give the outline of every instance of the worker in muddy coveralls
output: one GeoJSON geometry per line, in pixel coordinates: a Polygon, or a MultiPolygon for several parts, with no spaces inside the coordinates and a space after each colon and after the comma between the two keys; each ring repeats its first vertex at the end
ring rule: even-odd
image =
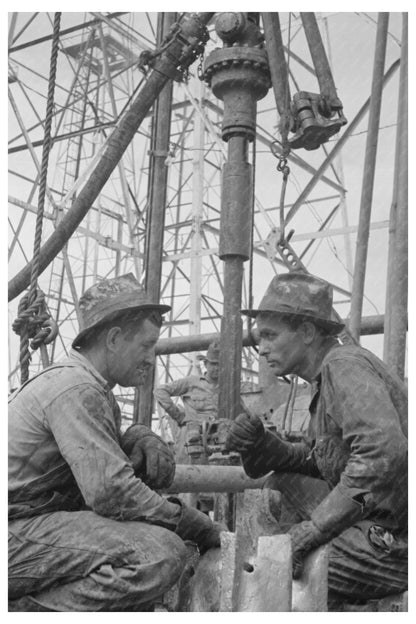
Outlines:
{"type": "Polygon", "coordinates": [[[202,429],[217,418],[218,406],[218,395],[219,387],[218,383],[219,367],[219,345],[215,341],[209,345],[204,363],[206,370],[205,374],[199,375],[191,375],[157,387],[154,391],[155,398],[168,414],[178,425],[178,431],[175,442],[175,455],[177,463],[186,464],[192,463],[186,446],[192,443],[193,438],[198,437],[202,429]],[[182,398],[183,408],[176,405],[171,398],[178,396],[182,398]]]}
{"type": "Polygon", "coordinates": [[[202,551],[219,545],[219,529],[206,515],[183,504],[179,499],[162,497],[152,489],[166,487],[172,482],[175,468],[172,454],[165,443],[145,425],[135,425],[120,435],[120,410],[111,389],[117,384],[124,387],[135,387],[142,384],[155,359],[155,347],[166,306],[149,303],[144,291],[131,273],[117,278],[103,280],[86,291],[79,302],[83,328],[73,342],[73,349],[66,360],[45,370],[24,384],[10,399],[9,422],[9,611],[152,611],[152,603],[178,580],[184,565],[186,539],[195,541],[202,551]]]}
{"type": "Polygon", "coordinates": [[[292,509],[294,522],[288,531],[292,538],[294,579],[301,576],[303,559],[313,548],[331,541],[328,580],[331,601],[363,601],[407,590],[407,395],[405,385],[370,351],[355,345],[341,345],[336,337],[344,326],[331,319],[332,286],[315,276],[294,272],[274,277],[258,308],[241,312],[256,319],[259,336],[259,353],[266,358],[275,375],[295,374],[312,384],[313,392],[310,408],[309,442],[290,443],[265,430],[258,417],[241,414],[230,424],[227,443],[229,448],[240,452],[246,473],[254,479],[273,471],[265,486],[281,491],[285,505],[292,509]]]}

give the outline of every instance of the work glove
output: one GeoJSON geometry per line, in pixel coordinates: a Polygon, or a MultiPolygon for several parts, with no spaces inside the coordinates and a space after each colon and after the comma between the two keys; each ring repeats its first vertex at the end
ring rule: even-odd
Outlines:
{"type": "Polygon", "coordinates": [[[293,578],[298,579],[302,573],[304,558],[310,550],[328,542],[358,521],[362,519],[372,510],[373,506],[370,501],[365,505],[366,496],[361,503],[351,497],[351,491],[339,483],[312,512],[311,519],[292,526],[288,533],[292,537],[293,559],[293,578]]]}
{"type": "Polygon", "coordinates": [[[225,442],[225,449],[237,451],[241,453],[244,469],[247,475],[253,478],[258,478],[267,474],[272,471],[281,472],[286,470],[301,471],[313,474],[308,467],[309,446],[305,443],[293,443],[283,440],[277,435],[265,430],[263,423],[259,417],[251,414],[243,413],[230,423],[225,442]]]}
{"type": "Polygon", "coordinates": [[[129,427],[123,435],[121,441],[121,448],[132,462],[135,476],[141,478],[143,482],[153,489],[160,489],[169,487],[173,481],[175,473],[175,466],[174,455],[167,444],[147,426],[140,424],[136,424],[129,427]]]}
{"type": "Polygon", "coordinates": [[[245,413],[241,413],[234,419],[236,420],[230,422],[228,433],[225,440],[225,446],[226,450],[232,450],[240,453],[251,449],[256,445],[261,443],[265,437],[265,431],[264,426],[260,418],[255,415],[245,413]]]}
{"type": "Polygon", "coordinates": [[[181,509],[181,516],[176,529],[175,533],[184,540],[189,540],[195,542],[199,549],[201,555],[205,553],[208,549],[220,546],[220,532],[228,529],[219,523],[212,521],[207,515],[193,507],[187,505],[181,500],[175,497],[169,497],[167,501],[180,505],[181,509]]]}
{"type": "Polygon", "coordinates": [[[288,532],[291,538],[292,546],[292,573],[293,579],[299,579],[303,571],[304,559],[310,551],[325,543],[330,539],[328,535],[319,530],[312,521],[304,521],[292,526],[288,532]]]}

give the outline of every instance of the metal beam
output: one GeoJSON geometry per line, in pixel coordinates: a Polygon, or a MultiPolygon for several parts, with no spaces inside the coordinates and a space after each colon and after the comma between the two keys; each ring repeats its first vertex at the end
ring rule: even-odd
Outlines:
{"type": "Polygon", "coordinates": [[[354,338],[359,340],[361,316],[363,304],[370,226],[378,140],[383,88],[383,77],[386,53],[389,13],[379,13],[378,19],[375,52],[372,83],[367,137],[363,175],[363,180],[355,256],[349,328],[354,338]]]}
{"type": "MultiPolygon", "coordinates": [[[[161,91],[155,103],[153,116],[150,152],[147,219],[146,228],[145,279],[144,284],[150,300],[155,303],[160,302],[161,288],[162,264],[168,171],[167,160],[170,143],[171,110],[173,87],[171,80],[161,91]]],[[[134,413],[134,421],[151,426],[153,398],[154,368],[148,378],[148,383],[140,388],[137,406],[134,413]]],[[[169,12],[167,13],[158,13],[157,38],[157,47],[161,45],[175,21],[176,13],[169,12]]]]}
{"type": "MultiPolygon", "coordinates": [[[[29,47],[43,43],[47,41],[52,40],[53,35],[49,35],[12,47],[9,48],[8,52],[10,54],[29,47]]],[[[60,31],[60,38],[68,34],[71,34],[80,30],[96,25],[102,21],[102,18],[96,18],[98,19],[91,20],[80,25],[74,26],[60,31]]],[[[115,12],[117,13],[112,13],[106,16],[109,20],[126,14],[126,12],[115,12]]]]}
{"type": "Polygon", "coordinates": [[[390,368],[403,378],[405,371],[405,367],[408,291],[408,18],[407,13],[403,13],[401,65],[400,72],[395,168],[394,191],[391,218],[388,264],[388,279],[386,297],[386,326],[384,352],[384,359],[390,368]]]}
{"type": "MultiPolygon", "coordinates": [[[[162,355],[189,353],[195,351],[202,351],[206,350],[212,341],[216,341],[220,339],[220,333],[212,333],[202,334],[198,336],[184,336],[159,339],[156,345],[156,355],[162,355]]],[[[362,318],[361,335],[375,335],[382,334],[384,330],[384,315],[375,315],[362,318]]],[[[258,345],[258,338],[255,331],[250,334],[245,330],[243,330],[243,347],[258,345]]],[[[343,321],[347,323],[347,318],[343,321]]]]}

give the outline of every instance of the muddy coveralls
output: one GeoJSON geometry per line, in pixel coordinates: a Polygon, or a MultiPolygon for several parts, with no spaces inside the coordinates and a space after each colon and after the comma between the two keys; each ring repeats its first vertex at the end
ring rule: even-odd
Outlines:
{"type": "Polygon", "coordinates": [[[213,383],[208,380],[205,375],[191,375],[160,386],[154,390],[154,396],[157,401],[178,425],[178,429],[175,439],[175,456],[177,463],[184,464],[192,463],[186,447],[189,428],[192,423],[207,424],[217,419],[218,405],[218,396],[219,388],[218,383],[213,383]],[[185,407],[183,411],[172,401],[172,396],[180,396],[185,407]]]}
{"type": "Polygon", "coordinates": [[[114,396],[105,380],[80,353],[73,350],[67,360],[44,371],[24,384],[10,399],[9,420],[9,600],[30,595],[47,610],[66,611],[143,611],[142,606],[164,593],[178,579],[183,567],[185,552],[184,542],[174,532],[179,520],[180,507],[159,496],[134,475],[131,463],[120,447],[120,412],[114,396]]]}
{"type": "Polygon", "coordinates": [[[319,526],[338,535],[333,539],[330,552],[328,581],[331,594],[346,599],[364,599],[376,598],[407,590],[407,392],[402,380],[389,372],[385,364],[369,351],[354,345],[340,345],[334,340],[324,358],[313,385],[314,392],[310,407],[309,442],[274,445],[272,433],[268,432],[263,443],[242,454],[244,466],[248,475],[255,478],[274,470],[265,485],[282,492],[286,506],[292,510],[292,522],[314,519],[319,526]]]}

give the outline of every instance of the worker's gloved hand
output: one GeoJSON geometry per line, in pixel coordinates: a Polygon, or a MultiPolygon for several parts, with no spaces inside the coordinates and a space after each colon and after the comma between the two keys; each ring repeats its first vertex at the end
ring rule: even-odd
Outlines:
{"type": "Polygon", "coordinates": [[[169,497],[169,502],[179,504],[181,508],[181,516],[175,532],[184,540],[189,540],[195,542],[199,549],[201,554],[212,548],[220,546],[220,532],[227,530],[224,526],[211,520],[209,516],[193,507],[189,506],[179,499],[175,497],[169,497]]]}
{"type": "Polygon", "coordinates": [[[260,443],[264,440],[265,434],[264,426],[260,418],[255,415],[244,413],[242,413],[237,416],[235,420],[230,423],[228,433],[225,442],[225,446],[226,450],[233,450],[239,452],[243,452],[248,450],[258,443],[260,443]]]}
{"type": "Polygon", "coordinates": [[[302,575],[304,558],[312,550],[329,541],[329,537],[326,533],[322,533],[315,525],[312,521],[304,521],[292,526],[288,532],[291,537],[292,543],[292,558],[293,570],[292,574],[294,579],[298,579],[302,575]]]}
{"type": "Polygon", "coordinates": [[[156,434],[151,429],[144,425],[140,424],[135,424],[128,428],[121,438],[121,448],[132,462],[135,475],[150,487],[156,489],[167,488],[172,484],[175,473],[175,462],[173,454],[168,445],[156,434]]]}

